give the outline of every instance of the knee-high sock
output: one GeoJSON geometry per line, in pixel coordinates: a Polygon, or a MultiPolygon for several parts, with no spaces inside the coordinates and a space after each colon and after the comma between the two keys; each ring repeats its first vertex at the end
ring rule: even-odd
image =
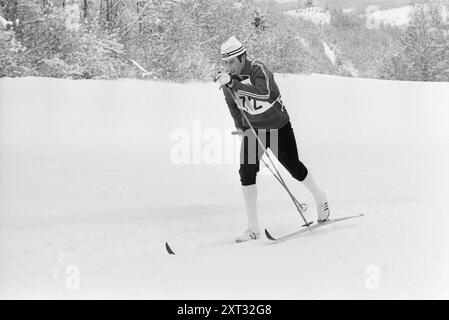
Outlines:
{"type": "Polygon", "coordinates": [[[302,182],[305,187],[311,192],[315,200],[317,205],[321,205],[327,201],[326,196],[326,195],[317,185],[313,178],[313,177],[309,171],[306,177],[302,182]]]}
{"type": "Polygon", "coordinates": [[[242,186],[242,190],[245,202],[246,210],[248,218],[248,226],[251,231],[255,232],[259,232],[259,228],[257,212],[257,189],[256,184],[252,184],[254,185],[242,186]]]}

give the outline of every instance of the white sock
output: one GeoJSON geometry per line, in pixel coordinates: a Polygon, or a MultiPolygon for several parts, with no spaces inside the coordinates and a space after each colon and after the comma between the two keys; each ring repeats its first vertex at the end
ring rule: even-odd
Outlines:
{"type": "Polygon", "coordinates": [[[326,202],[327,200],[326,195],[317,185],[313,178],[313,177],[309,171],[306,177],[302,182],[305,187],[311,192],[316,202],[317,206],[322,204],[326,202]]]}
{"type": "Polygon", "coordinates": [[[248,225],[250,230],[257,233],[259,232],[259,228],[257,212],[257,190],[256,183],[252,185],[246,186],[242,186],[242,190],[245,202],[247,215],[248,219],[248,225]]]}

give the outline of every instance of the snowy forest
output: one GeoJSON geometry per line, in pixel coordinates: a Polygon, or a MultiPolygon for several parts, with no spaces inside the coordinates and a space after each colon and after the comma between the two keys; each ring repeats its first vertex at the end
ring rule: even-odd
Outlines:
{"type": "Polygon", "coordinates": [[[231,35],[235,35],[244,42],[251,57],[262,60],[275,72],[300,74],[317,73],[378,79],[425,81],[449,81],[449,23],[441,16],[441,1],[414,0],[409,3],[415,7],[409,24],[402,27],[382,25],[378,28],[367,28],[366,18],[355,12],[348,12],[334,5],[325,6],[331,15],[331,23],[324,25],[318,25],[300,18],[286,15],[283,5],[273,1],[240,0],[0,0],[0,77],[41,76],[78,79],[138,78],[183,81],[199,80],[208,81],[220,66],[219,46],[231,35]],[[325,48],[333,50],[334,59],[329,59],[325,48]]]}

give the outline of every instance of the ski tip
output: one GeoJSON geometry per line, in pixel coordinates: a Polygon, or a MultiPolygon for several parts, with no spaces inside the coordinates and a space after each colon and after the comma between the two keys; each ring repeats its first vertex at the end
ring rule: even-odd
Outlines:
{"type": "Polygon", "coordinates": [[[170,255],[175,255],[175,254],[166,241],[165,246],[165,247],[167,251],[170,255]]]}
{"type": "Polygon", "coordinates": [[[273,241],[277,240],[275,238],[271,236],[271,234],[267,231],[269,230],[265,229],[265,234],[268,239],[273,241]]]}

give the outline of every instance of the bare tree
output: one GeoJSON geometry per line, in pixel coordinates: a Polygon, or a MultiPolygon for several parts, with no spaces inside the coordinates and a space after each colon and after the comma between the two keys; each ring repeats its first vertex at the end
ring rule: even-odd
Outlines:
{"type": "Polygon", "coordinates": [[[88,15],[89,6],[88,5],[88,0],[84,0],[83,3],[83,18],[86,19],[87,19],[88,15]]]}

